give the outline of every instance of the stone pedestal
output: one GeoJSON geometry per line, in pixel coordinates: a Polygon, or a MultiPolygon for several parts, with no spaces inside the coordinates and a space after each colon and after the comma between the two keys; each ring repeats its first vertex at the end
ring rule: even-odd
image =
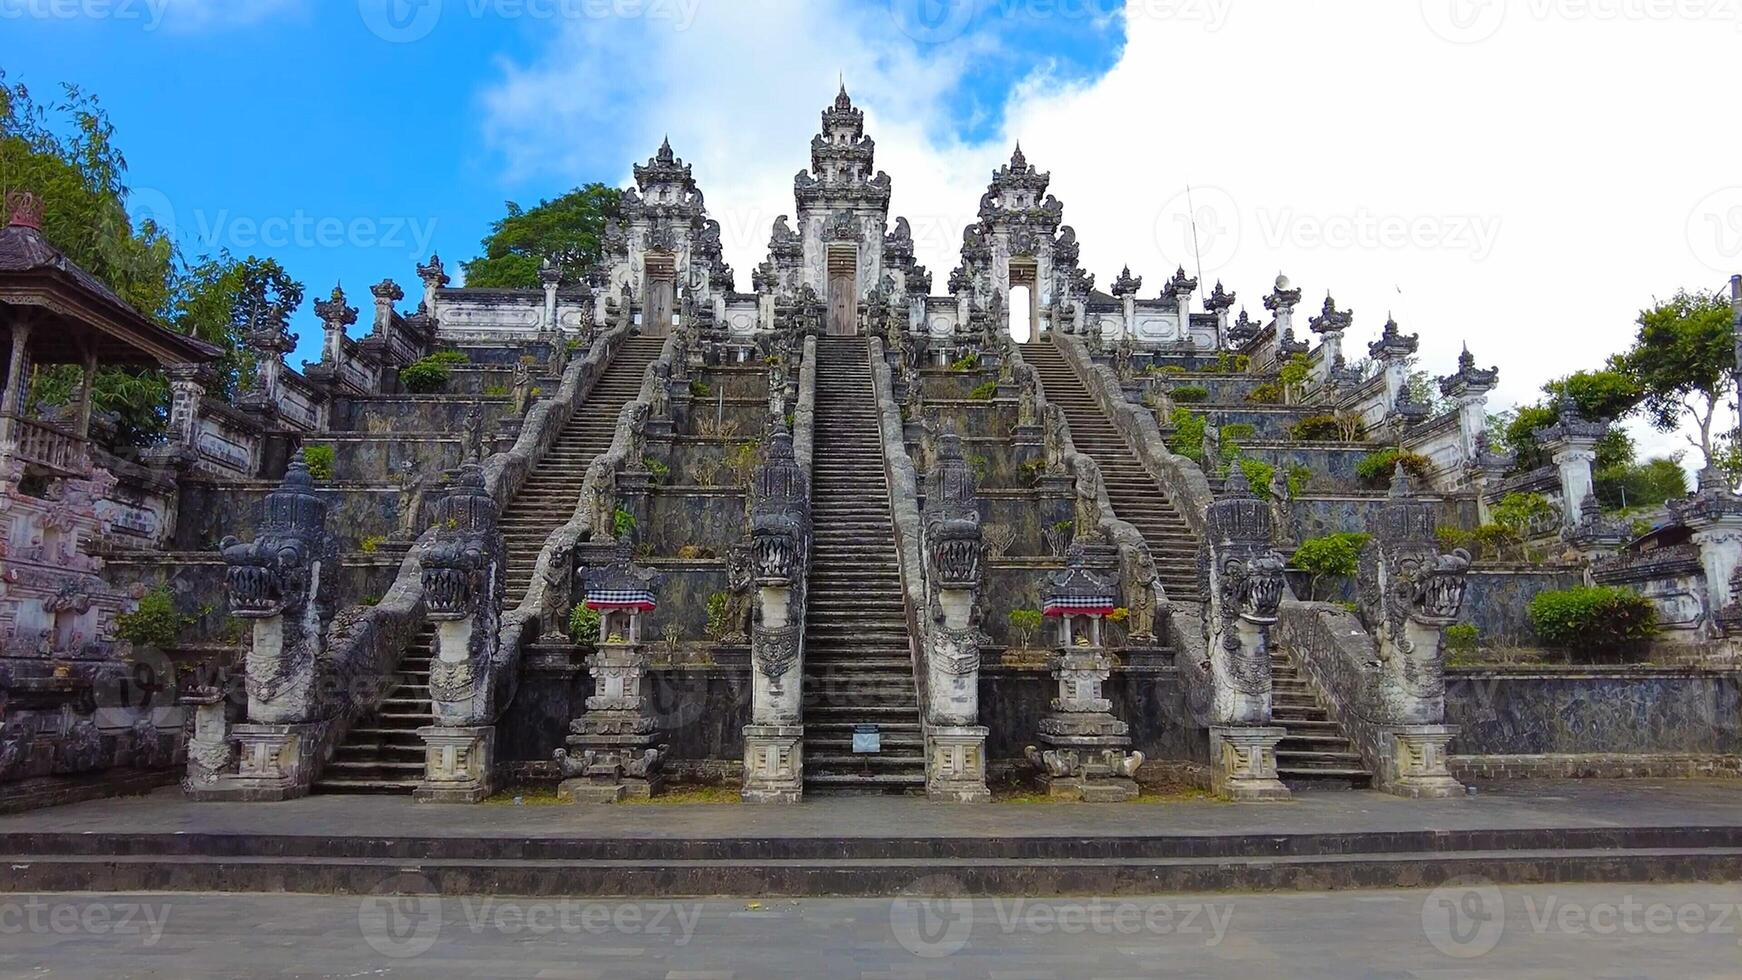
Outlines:
{"type": "Polygon", "coordinates": [[[420,802],[451,803],[477,803],[488,797],[494,788],[490,761],[493,757],[494,727],[456,727],[431,726],[417,729],[426,746],[424,779],[414,791],[414,799],[420,802]]]}
{"type": "Polygon", "coordinates": [[[1111,715],[1111,702],[1101,696],[1101,687],[1110,673],[1110,660],[1100,647],[1072,647],[1056,652],[1053,674],[1059,685],[1059,696],[1052,701],[1052,712],[1039,724],[1039,747],[1029,746],[1025,755],[1037,769],[1036,786],[1047,795],[1093,802],[1121,802],[1135,798],[1138,791],[1133,775],[1143,760],[1142,753],[1130,752],[1129,726],[1111,715]]]}
{"type": "Polygon", "coordinates": [[[745,743],[743,801],[750,803],[798,803],[803,796],[803,729],[802,725],[752,724],[744,727],[745,743]]]}
{"type": "Polygon", "coordinates": [[[989,729],[979,726],[931,727],[926,734],[928,798],[936,801],[977,803],[990,801],[990,793],[987,787],[985,764],[985,743],[989,729]]]}
{"type": "Polygon", "coordinates": [[[1436,725],[1387,727],[1380,732],[1380,747],[1382,755],[1381,789],[1393,795],[1415,798],[1445,798],[1465,795],[1466,789],[1449,772],[1447,746],[1458,730],[1456,726],[1436,725]]]}
{"type": "Polygon", "coordinates": [[[1213,789],[1219,797],[1239,802],[1258,802],[1288,799],[1291,793],[1277,776],[1276,747],[1287,731],[1279,727],[1240,726],[1236,727],[1212,727],[1210,731],[1213,789]]]}
{"type": "Polygon", "coordinates": [[[588,659],[588,667],[596,682],[596,693],[586,700],[586,714],[572,722],[566,750],[557,750],[556,760],[565,780],[559,785],[558,798],[570,802],[617,802],[628,797],[647,798],[662,790],[663,778],[660,768],[666,749],[655,719],[647,709],[647,656],[634,644],[603,644],[588,659]]]}
{"type": "Polygon", "coordinates": [[[189,798],[199,801],[275,802],[301,798],[308,795],[318,763],[317,726],[312,724],[280,725],[238,724],[230,729],[238,747],[237,755],[238,769],[234,775],[224,775],[207,784],[187,787],[189,798]]]}

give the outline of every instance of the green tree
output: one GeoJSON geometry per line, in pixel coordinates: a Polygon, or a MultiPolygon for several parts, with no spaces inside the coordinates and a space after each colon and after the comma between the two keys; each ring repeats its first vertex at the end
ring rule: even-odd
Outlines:
{"type": "Polygon", "coordinates": [[[1708,466],[1716,457],[1715,418],[1733,390],[1736,364],[1733,309],[1722,294],[1681,291],[1667,301],[1641,312],[1634,346],[1615,360],[1636,379],[1643,395],[1643,407],[1654,428],[1668,433],[1690,423],[1698,435],[1687,437],[1708,466]]]}
{"type": "Polygon", "coordinates": [[[205,257],[181,276],[168,313],[175,329],[223,348],[226,354],[216,368],[218,382],[209,392],[215,397],[229,398],[252,387],[257,357],[246,345],[248,332],[285,319],[301,305],[304,289],[275,259],[252,257],[238,260],[224,252],[215,257],[205,257]]]}
{"type": "Polygon", "coordinates": [[[607,221],[619,215],[621,191],[599,183],[590,183],[527,210],[513,201],[506,203],[507,215],[493,224],[489,235],[482,242],[483,256],[463,263],[466,286],[501,288],[538,288],[540,267],[547,258],[558,264],[563,284],[579,281],[602,257],[602,239],[607,221]]]}

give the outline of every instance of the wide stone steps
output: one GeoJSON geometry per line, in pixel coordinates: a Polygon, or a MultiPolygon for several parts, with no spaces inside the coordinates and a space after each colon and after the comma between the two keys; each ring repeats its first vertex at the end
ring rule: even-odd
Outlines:
{"type": "Polygon", "coordinates": [[[1371,784],[1371,774],[1353,744],[1330,715],[1312,686],[1300,673],[1291,658],[1284,652],[1272,656],[1272,724],[1287,731],[1277,750],[1278,773],[1284,782],[1297,789],[1336,788],[1363,788],[1371,784]]]}
{"type": "Polygon", "coordinates": [[[435,723],[428,685],[435,625],[427,622],[402,654],[395,673],[402,679],[384,698],[374,716],[351,728],[313,786],[316,793],[410,793],[420,780],[424,769],[424,746],[416,729],[435,723]]]}
{"type": "Polygon", "coordinates": [[[809,791],[882,793],[914,790],[924,786],[924,760],[904,603],[890,511],[866,343],[845,339],[823,341],[819,348],[817,424],[812,479],[813,546],[806,615],[806,677],[804,682],[805,780],[809,791]],[[851,751],[855,728],[874,724],[883,738],[879,754],[856,754],[851,751]]]}
{"type": "Polygon", "coordinates": [[[1137,464],[1128,445],[1060,351],[1048,343],[1033,343],[1022,346],[1024,360],[1033,366],[1046,391],[1048,401],[1062,410],[1077,450],[1094,459],[1100,467],[1114,514],[1137,528],[1151,548],[1162,587],[1170,598],[1186,601],[1203,601],[1196,571],[1197,538],[1164,493],[1141,465],[1137,464]]]}
{"type": "Polygon", "coordinates": [[[595,458],[608,450],[615,435],[616,421],[624,405],[638,397],[647,366],[658,357],[665,341],[658,338],[630,338],[624,342],[600,379],[547,454],[539,462],[520,491],[501,516],[500,523],[508,553],[504,595],[505,609],[517,606],[529,588],[539,555],[550,534],[573,518],[587,469],[595,458]]]}

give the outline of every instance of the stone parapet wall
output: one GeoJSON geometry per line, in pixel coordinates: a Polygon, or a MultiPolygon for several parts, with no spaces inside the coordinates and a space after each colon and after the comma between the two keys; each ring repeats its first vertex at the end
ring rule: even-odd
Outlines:
{"type": "Polygon", "coordinates": [[[1534,755],[1450,756],[1450,772],[1461,781],[1521,779],[1640,778],[1742,778],[1742,755],[1620,754],[1542,754],[1534,755]]]}
{"type": "Polygon", "coordinates": [[[1447,670],[1446,719],[1461,730],[1450,746],[1453,754],[1466,756],[1561,755],[1653,756],[1658,755],[1730,756],[1742,754],[1742,671],[1691,667],[1620,666],[1616,667],[1520,667],[1498,668],[1451,668],[1447,670]]]}

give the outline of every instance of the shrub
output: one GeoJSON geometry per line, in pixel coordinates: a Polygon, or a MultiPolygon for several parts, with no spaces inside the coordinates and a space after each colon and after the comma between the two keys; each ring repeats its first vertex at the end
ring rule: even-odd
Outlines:
{"type": "Polygon", "coordinates": [[[510,390],[508,386],[499,384],[492,384],[484,387],[482,394],[486,397],[506,397],[510,394],[510,390]]]}
{"type": "Polygon", "coordinates": [[[1529,615],[1537,635],[1544,644],[1576,654],[1585,652],[1602,655],[1621,653],[1650,639],[1657,631],[1656,607],[1650,600],[1639,594],[1620,587],[1582,587],[1560,591],[1538,593],[1530,602],[1529,615]]]}
{"type": "Polygon", "coordinates": [[[1473,550],[1474,533],[1455,526],[1438,526],[1435,531],[1435,537],[1441,550],[1445,552],[1452,552],[1460,549],[1473,550]]]}
{"type": "Polygon", "coordinates": [[[635,515],[626,509],[620,507],[615,509],[612,520],[614,537],[621,538],[633,535],[638,525],[635,515]]]}
{"type": "Polygon", "coordinates": [[[583,604],[577,604],[572,608],[569,620],[569,631],[571,639],[576,643],[582,645],[591,645],[597,641],[602,615],[597,611],[590,609],[583,604]]]}
{"type": "Polygon", "coordinates": [[[465,354],[455,351],[444,351],[429,355],[401,368],[399,374],[401,384],[410,393],[430,393],[440,390],[452,378],[452,368],[469,363],[469,359],[465,354]]]}
{"type": "Polygon", "coordinates": [[[643,469],[650,473],[655,483],[662,483],[669,478],[671,470],[668,464],[645,456],[642,461],[643,469]]]}
{"type": "Polygon", "coordinates": [[[1226,351],[1218,351],[1217,359],[1213,365],[1206,364],[1200,373],[1240,374],[1248,372],[1250,365],[1250,356],[1243,354],[1237,354],[1226,351]]]}
{"type": "Polygon", "coordinates": [[[711,386],[705,381],[698,379],[692,379],[689,386],[692,397],[697,398],[711,398],[713,393],[711,386]]]}
{"type": "Polygon", "coordinates": [[[707,620],[705,631],[706,638],[717,642],[733,631],[733,625],[726,620],[731,596],[725,592],[715,592],[710,594],[706,602],[707,620]]]}
{"type": "Polygon", "coordinates": [[[328,445],[305,445],[302,451],[311,476],[315,479],[328,482],[333,478],[336,455],[335,447],[328,445]]]}
{"type": "Polygon", "coordinates": [[[1193,385],[1174,387],[1169,394],[1173,401],[1179,404],[1196,404],[1208,401],[1210,392],[1205,387],[1193,385]]]}
{"type": "Polygon", "coordinates": [[[718,558],[717,553],[712,549],[696,545],[684,545],[678,549],[677,557],[682,560],[704,560],[718,558]]]}
{"type": "Polygon", "coordinates": [[[1293,557],[1292,565],[1312,576],[1309,588],[1309,600],[1317,601],[1320,582],[1327,578],[1345,578],[1355,574],[1359,566],[1360,553],[1370,537],[1362,533],[1344,532],[1308,540],[1302,543],[1293,557]]]}
{"type": "Polygon", "coordinates": [[[991,461],[987,456],[975,454],[968,457],[966,461],[974,474],[977,484],[983,484],[990,478],[992,467],[991,461]]]}
{"type": "Polygon", "coordinates": [[[1290,428],[1290,437],[1297,441],[1334,441],[1340,438],[1342,429],[1335,416],[1326,414],[1312,416],[1302,419],[1290,428]]]}
{"type": "Polygon", "coordinates": [[[755,442],[739,442],[726,452],[723,466],[729,475],[732,486],[744,486],[749,484],[759,460],[759,448],[755,442]]]}
{"type": "Polygon", "coordinates": [[[1384,485],[1389,483],[1397,465],[1401,464],[1419,486],[1424,486],[1429,482],[1433,468],[1431,460],[1424,456],[1397,448],[1387,448],[1363,457],[1357,464],[1356,473],[1364,481],[1370,484],[1384,485]]]}
{"type": "Polygon", "coordinates": [[[1252,490],[1262,499],[1271,499],[1270,485],[1275,475],[1275,467],[1261,460],[1246,458],[1234,460],[1244,474],[1252,490]]]}
{"type": "Polygon", "coordinates": [[[1264,404],[1282,404],[1285,396],[1283,383],[1274,381],[1262,384],[1253,389],[1248,395],[1246,400],[1251,403],[1264,404]]]}
{"type": "Polygon", "coordinates": [[[1257,434],[1257,428],[1255,424],[1249,423],[1232,423],[1221,426],[1220,433],[1225,445],[1229,441],[1240,443],[1254,439],[1257,434]]]}
{"type": "Polygon", "coordinates": [[[1473,624],[1458,624],[1446,628],[1443,633],[1442,649],[1449,655],[1467,655],[1475,652],[1479,646],[1480,634],[1479,628],[1473,624]]]}
{"type": "Polygon", "coordinates": [[[134,612],[121,614],[116,617],[116,637],[139,646],[166,647],[174,642],[182,631],[193,622],[192,618],[181,615],[175,608],[173,595],[165,586],[142,595],[134,612]]]}
{"type": "Polygon", "coordinates": [[[977,353],[970,353],[961,357],[949,365],[949,370],[956,372],[964,372],[974,370],[979,366],[980,358],[977,353]]]}
{"type": "Polygon", "coordinates": [[[1185,407],[1178,407],[1171,414],[1169,419],[1174,432],[1169,440],[1169,449],[1175,453],[1201,463],[1204,463],[1204,438],[1208,421],[1185,407]]]}
{"type": "MultiPolygon", "coordinates": [[[[1271,486],[1276,474],[1275,466],[1264,461],[1250,458],[1241,458],[1236,461],[1241,468],[1253,490],[1260,498],[1268,500],[1272,497],[1271,486]]],[[[1304,466],[1292,465],[1286,471],[1286,479],[1290,496],[1297,496],[1303,492],[1310,481],[1311,471],[1304,466]]]]}
{"type": "Polygon", "coordinates": [[[1516,543],[1521,544],[1540,530],[1545,531],[1553,527],[1559,512],[1552,502],[1540,494],[1510,493],[1490,509],[1492,523],[1507,532],[1516,543]]]}
{"type": "Polygon", "coordinates": [[[969,399],[980,401],[991,401],[995,397],[998,385],[996,380],[992,379],[975,386],[968,394],[969,399]]]}
{"type": "Polygon", "coordinates": [[[1017,638],[1016,646],[1020,648],[1026,648],[1032,635],[1039,632],[1044,624],[1044,618],[1041,612],[1037,610],[1021,609],[1012,611],[1009,615],[1009,623],[1017,638]]]}
{"type": "Polygon", "coordinates": [[[372,535],[362,539],[359,544],[359,550],[365,554],[374,554],[378,552],[381,545],[388,541],[387,536],[377,535],[372,535]]]}

